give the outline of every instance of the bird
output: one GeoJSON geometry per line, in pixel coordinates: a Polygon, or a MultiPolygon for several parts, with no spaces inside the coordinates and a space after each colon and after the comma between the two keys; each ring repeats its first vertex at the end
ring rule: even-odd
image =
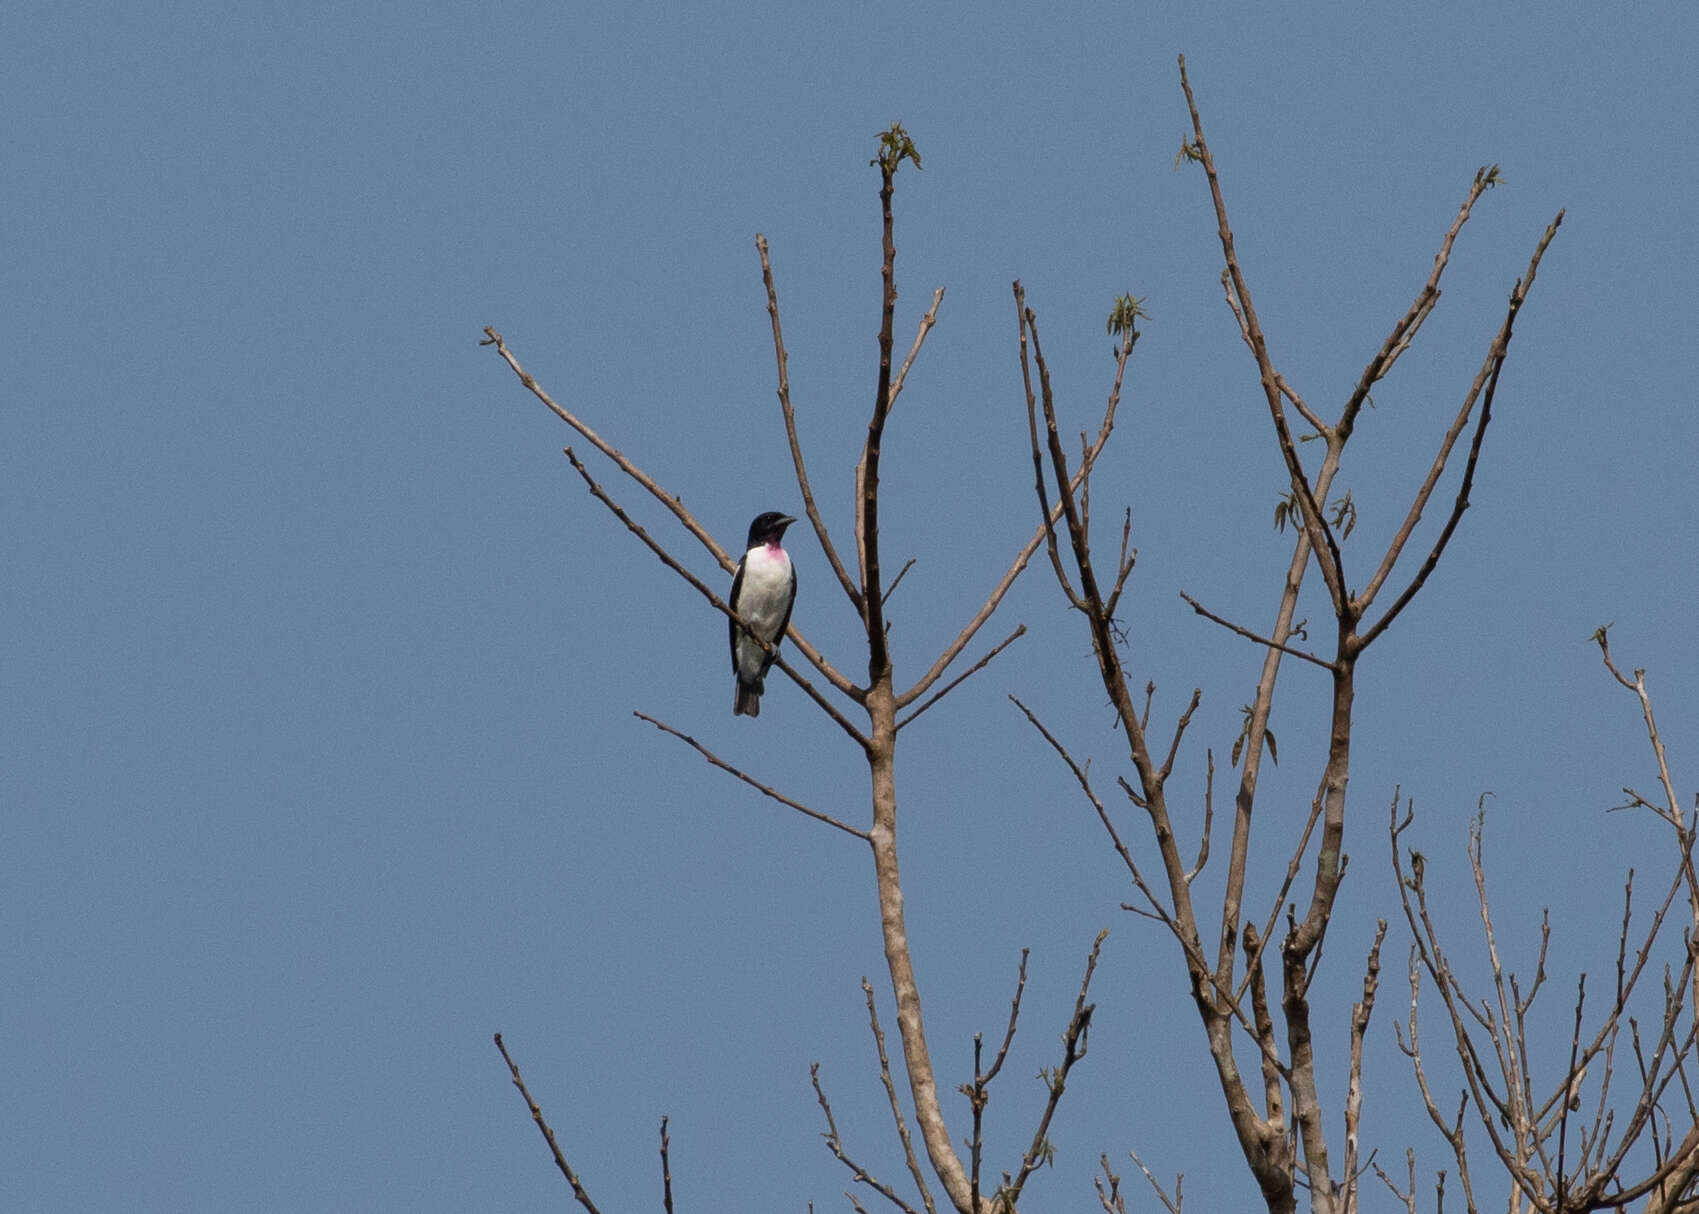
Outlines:
{"type": "Polygon", "coordinates": [[[747,633],[736,618],[729,621],[731,657],[736,681],[734,715],[759,716],[765,676],[775,657],[749,636],[749,631],[776,648],[785,633],[795,600],[797,580],[794,564],[780,544],[785,530],[796,518],[770,510],[757,516],[750,524],[746,550],[736,569],[728,604],[748,628],[747,633]]]}

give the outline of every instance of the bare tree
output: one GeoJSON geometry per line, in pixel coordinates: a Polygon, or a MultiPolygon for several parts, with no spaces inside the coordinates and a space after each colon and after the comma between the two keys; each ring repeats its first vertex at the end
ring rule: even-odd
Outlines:
{"type": "MultiPolygon", "coordinates": [[[[1023,961],[1004,1040],[993,1060],[966,1085],[976,1123],[965,1162],[947,1128],[927,1037],[921,996],[909,946],[899,862],[896,758],[900,732],[1026,632],[1019,626],[946,682],[1044,541],[1046,527],[1038,525],[990,587],[982,604],[915,681],[899,689],[888,644],[887,600],[907,568],[889,577],[879,542],[880,472],[886,425],[937,316],[945,292],[937,290],[901,362],[896,349],[895,225],[892,204],[899,170],[906,162],[920,168],[920,154],[900,123],[880,135],[879,156],[883,288],[875,395],[855,476],[854,556],[846,561],[817,506],[792,405],[777,289],[767,241],[756,239],[772,328],[780,409],[807,518],[838,585],[863,625],[866,681],[857,683],[792,625],[786,634],[825,689],[780,653],[775,662],[857,747],[869,769],[871,800],[865,824],[850,824],[801,803],[721,759],[695,738],[649,714],[636,715],[694,748],[706,761],[788,807],[862,841],[868,847],[877,889],[877,909],[901,1052],[907,1111],[894,1082],[872,986],[864,981],[870,1025],[914,1195],[909,1199],[857,1163],[839,1133],[826,1095],[815,1074],[816,1092],[828,1126],[827,1145],[856,1178],[905,1211],[917,1200],[929,1213],[935,1209],[934,1184],[958,1212],[1012,1209],[1029,1179],[1048,1154],[1046,1132],[1072,1067],[1086,1056],[1092,1006],[1086,1000],[1102,937],[1090,951],[1073,1014],[1064,1030],[1062,1055],[1047,1073],[1048,1098],[1036,1112],[1031,1144],[985,1194],[980,1125],[990,1084],[1003,1066],[1018,1018],[1026,969],[1023,961]],[[910,1117],[920,1134],[919,1153],[909,1126],[910,1117]]],[[[530,392],[669,511],[726,574],[733,569],[732,556],[679,500],[540,386],[525,370],[499,333],[487,328],[485,338],[530,392]]],[[[591,493],[669,568],[753,638],[754,634],[684,560],[638,525],[570,447],[565,453],[591,493]]],[[[556,1152],[581,1205],[590,1199],[556,1152]]],[[[533,1114],[554,1148],[554,1140],[533,1103],[533,1114]]]]}
{"type": "Polygon", "coordinates": [[[1648,921],[1634,927],[1634,871],[1625,880],[1614,980],[1595,1026],[1587,1028],[1587,974],[1578,975],[1567,1063],[1543,1085],[1536,1077],[1533,1012],[1546,983],[1550,922],[1543,917],[1533,976],[1526,989],[1501,957],[1486,877],[1484,807],[1472,823],[1468,848],[1490,977],[1486,996],[1472,996],[1449,960],[1430,910],[1425,857],[1399,847],[1413,816],[1393,802],[1390,827],[1393,866],[1413,940],[1409,958],[1410,1006],[1398,1040],[1412,1065],[1425,1108],[1455,1160],[1467,1210],[1478,1209],[1468,1130],[1472,1127],[1511,1182],[1508,1208],[1557,1214],[1640,1205],[1647,1214],[1672,1214],[1699,1206],[1699,1120],[1692,1075],[1699,1035],[1695,943],[1699,938],[1699,882],[1693,865],[1696,824],[1680,807],[1642,669],[1626,678],[1611,658],[1606,627],[1594,633],[1606,667],[1616,682],[1636,696],[1656,765],[1659,789],[1649,796],[1628,787],[1625,809],[1649,812],[1669,828],[1671,876],[1648,921]],[[1455,1110],[1438,1104],[1420,1034],[1418,1010],[1425,981],[1440,1000],[1449,1049],[1440,1052],[1461,1070],[1462,1092],[1455,1110]]]}
{"type": "MultiPolygon", "coordinates": [[[[1466,512],[1514,327],[1563,212],[1541,234],[1475,375],[1438,431],[1434,455],[1414,482],[1391,540],[1348,577],[1347,545],[1358,506],[1333,486],[1373,388],[1392,371],[1434,309],[1457,236],[1499,176],[1495,165],[1477,171],[1441,240],[1427,277],[1329,421],[1280,372],[1241,266],[1222,186],[1182,57],[1179,74],[1192,126],[1177,159],[1201,167],[1218,227],[1224,297],[1252,360],[1287,492],[1276,521],[1294,528],[1293,550],[1265,629],[1231,620],[1187,594],[1194,612],[1265,652],[1230,763],[1237,773],[1218,912],[1194,899],[1194,884],[1221,847],[1213,846],[1215,753],[1207,751],[1203,787],[1184,795],[1203,825],[1194,855],[1181,845],[1170,778],[1203,692],[1195,690],[1171,726],[1152,735],[1153,683],[1138,691],[1137,654],[1117,613],[1135,562],[1130,511],[1121,513],[1114,566],[1099,569],[1092,547],[1092,477],[1112,435],[1144,311],[1131,293],[1116,300],[1107,324],[1115,342],[1112,384],[1098,424],[1070,456],[1035,313],[1015,283],[1018,349],[1039,518],[974,612],[914,681],[900,686],[887,640],[889,597],[908,567],[890,576],[880,544],[881,462],[888,422],[944,301],[939,288],[898,360],[893,199],[899,170],[921,156],[900,124],[878,136],[883,284],[875,393],[854,478],[853,550],[841,550],[816,502],[791,396],[775,273],[766,239],[755,238],[772,329],[779,409],[807,519],[835,581],[862,625],[856,660],[828,658],[793,624],[786,635],[800,661],[776,654],[777,666],[834,722],[867,764],[871,792],[866,818],[846,822],[785,794],[655,715],[637,715],[761,794],[868,847],[886,966],[884,992],[862,979],[874,1054],[908,1175],[901,1185],[871,1173],[839,1126],[817,1068],[812,1076],[829,1149],[861,1184],[901,1210],[1012,1211],[1050,1150],[1048,1131],[1073,1067],[1086,1057],[1094,1007],[1088,1000],[1102,936],[1094,943],[1025,1148],[1001,1168],[985,1158],[983,1127],[991,1088],[1011,1054],[1027,978],[1024,952],[1000,1043],[974,1042],[974,1075],[960,1085],[973,1119],[967,1138],[953,1138],[943,1111],[907,929],[899,860],[897,746],[903,729],[1026,632],[1017,626],[967,665],[968,652],[1041,546],[1066,603],[1083,618],[1127,758],[1116,784],[1142,828],[1105,804],[1083,760],[1020,699],[1015,701],[1089,801],[1139,898],[1126,908],[1155,918],[1175,942],[1236,1144],[1270,1211],[1295,1211],[1304,1192],[1312,1211],[1342,1214],[1358,1209],[1361,1180],[1372,1168],[1411,1212],[1419,1207],[1413,1150],[1401,1188],[1360,1143],[1364,1044],[1376,1002],[1386,922],[1377,923],[1348,1016],[1346,1090],[1331,1102],[1320,1088],[1312,991],[1343,879],[1356,682],[1361,661],[1426,585],[1466,512]],[[1328,680],[1325,738],[1308,816],[1285,838],[1257,829],[1256,796],[1278,681],[1289,657],[1328,680]],[[1319,645],[1297,617],[1301,594],[1318,579],[1334,625],[1319,645]],[[1449,472],[1456,483],[1438,528],[1420,528],[1449,472]],[[900,1053],[893,1061],[880,1018],[882,995],[894,1009],[900,1053]],[[1276,888],[1266,907],[1246,908],[1257,879],[1276,888]]],[[[1411,1017],[1400,1037],[1428,1112],[1453,1153],[1469,1209],[1477,1208],[1463,1121],[1470,1108],[1508,1179],[1511,1209],[1582,1210],[1642,1199],[1656,1212],[1687,1208],[1699,1173],[1699,1135],[1685,1067],[1693,1052],[1699,893],[1691,858],[1695,830],[1678,807],[1640,672],[1631,681],[1609,668],[1640,699],[1660,767],[1661,797],[1629,796],[1671,825],[1679,861],[1653,921],[1632,940],[1625,906],[1614,998],[1601,1026],[1584,1039],[1579,993],[1570,1065],[1550,1094],[1535,1100],[1522,1017],[1544,980],[1543,964],[1526,997],[1493,957],[1493,997],[1471,1000],[1448,965],[1428,913],[1420,857],[1402,867],[1396,799],[1392,832],[1396,873],[1413,936],[1411,1017]],[[1466,1081],[1460,1111],[1444,1116],[1429,1084],[1417,1032],[1416,993],[1424,976],[1440,994],[1466,1081]],[[1665,978],[1656,1031],[1643,1034],[1629,1009],[1683,892],[1693,921],[1665,978]],[[1637,1087],[1621,1112],[1605,1098],[1617,1059],[1632,1052],[1637,1087]],[[1572,1116],[1594,1092],[1592,1120],[1572,1116]]],[[[529,391],[674,518],[727,575],[734,558],[679,500],[528,375],[498,332],[485,338],[529,391]]],[[[638,525],[571,447],[565,452],[590,494],[714,609],[754,636],[683,555],[638,525]]],[[[508,1065],[580,1206],[596,1209],[503,1046],[508,1065]]],[[[1121,1180],[1104,1154],[1095,1188],[1104,1211],[1124,1214],[1121,1180]]],[[[1478,826],[1471,851],[1488,947],[1494,949],[1478,826]]],[[[1182,1184],[1166,1189],[1135,1154],[1132,1159],[1165,1209],[1180,1214],[1182,1184]]],[[[661,1136],[665,1209],[672,1209],[665,1122],[661,1136]]],[[[1445,1172],[1433,1202],[1443,1209],[1445,1172]]]]}
{"type": "Polygon", "coordinates": [[[1193,610],[1267,651],[1235,757],[1239,772],[1223,893],[1212,944],[1191,887],[1212,854],[1213,780],[1202,791],[1204,827],[1195,862],[1186,864],[1167,787],[1187,727],[1202,695],[1195,690],[1161,753],[1150,735],[1150,690],[1140,708],[1115,612],[1133,566],[1125,520],[1115,567],[1101,574],[1091,548],[1090,477],[1096,455],[1113,426],[1126,366],[1139,335],[1137,301],[1125,296],[1110,315],[1109,330],[1119,338],[1113,385],[1096,442],[1070,467],[1034,312],[1015,288],[1035,482],[1043,517],[1063,519],[1065,534],[1046,530],[1051,568],[1069,603],[1086,621],[1100,674],[1124,737],[1132,774],[1117,781],[1122,793],[1147,817],[1161,875],[1148,876],[1068,748],[1044,730],[1093,804],[1147,911],[1167,928],[1178,945],[1237,1142],[1271,1212],[1292,1211],[1305,1187],[1313,1210],[1326,1214],[1354,1210],[1360,1164],[1361,1052],[1378,985],[1382,922],[1367,957],[1362,997],[1351,1019],[1349,1086],[1342,1103],[1344,1149],[1338,1152],[1317,1080],[1310,990],[1345,871],[1344,839],[1356,679],[1360,660],[1416,596],[1441,558],[1466,509],[1513,326],[1563,213],[1548,226],[1511,295],[1506,314],[1404,512],[1403,523],[1357,590],[1350,589],[1343,543],[1356,519],[1350,494],[1330,502],[1331,487],[1371,391],[1406,351],[1435,306],[1456,237],[1484,193],[1498,182],[1497,166],[1478,171],[1439,247],[1428,278],[1364,370],[1337,417],[1329,422],[1310,406],[1278,370],[1239,259],[1223,190],[1182,57],[1179,67],[1192,125],[1178,159],[1201,164],[1209,189],[1224,259],[1222,288],[1254,363],[1290,493],[1280,518],[1297,524],[1293,553],[1266,633],[1228,620],[1186,594],[1193,610]],[[1277,683],[1286,656],[1320,668],[1331,682],[1326,749],[1310,814],[1293,841],[1268,847],[1254,836],[1257,784],[1277,683]],[[1459,442],[1474,422],[1458,488],[1446,520],[1413,573],[1378,616],[1372,610],[1407,549],[1459,442]],[[1295,621],[1301,591],[1312,567],[1322,581],[1335,625],[1322,652],[1303,647],[1295,621]],[[1260,918],[1246,920],[1243,902],[1252,861],[1279,852],[1289,856],[1276,898],[1260,918]],[[1265,982],[1265,953],[1306,860],[1311,864],[1307,908],[1289,910],[1278,946],[1280,1025],[1265,982]],[[1314,439],[1321,453],[1313,472],[1300,457],[1299,442],[1314,439]],[[1260,1086],[1241,1069],[1240,1041],[1256,1061],[1260,1086]]]}

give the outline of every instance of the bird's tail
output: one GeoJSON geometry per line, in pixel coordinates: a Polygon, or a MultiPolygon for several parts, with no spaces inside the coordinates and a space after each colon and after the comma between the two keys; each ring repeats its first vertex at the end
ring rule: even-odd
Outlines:
{"type": "Polygon", "coordinates": [[[760,716],[760,699],[764,688],[762,682],[746,683],[741,679],[737,681],[734,705],[734,715],[760,716]]]}

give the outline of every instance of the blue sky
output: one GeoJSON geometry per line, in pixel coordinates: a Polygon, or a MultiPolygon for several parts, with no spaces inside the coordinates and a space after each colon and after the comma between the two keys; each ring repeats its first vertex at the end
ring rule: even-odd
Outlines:
{"type": "MultiPolygon", "coordinates": [[[[1228,749],[1259,655],[1189,613],[1181,589],[1254,626],[1269,619],[1290,543],[1269,525],[1282,480],[1252,368],[1219,295],[1219,254],[1201,173],[1172,167],[1186,121],[1174,56],[1186,53],[1259,309],[1287,379],[1331,412],[1413,294],[1477,166],[1504,168],[1459,245],[1439,311],[1369,413],[1342,477],[1361,509],[1358,565],[1391,532],[1544,224],[1569,208],[1519,327],[1470,512],[1438,575],[1362,669],[1348,888],[1327,962],[1340,1031],[1375,917],[1395,910],[1382,822],[1395,785],[1414,798],[1431,880],[1462,878],[1465,821],[1484,791],[1509,939],[1526,950],[1539,904],[1552,904],[1559,973],[1602,964],[1625,866],[1657,867],[1654,823],[1602,811],[1651,776],[1634,704],[1605,677],[1586,636],[1606,620],[1623,664],[1648,667],[1680,787],[1692,794],[1699,692],[1693,217],[1696,13],[1686,6],[1254,5],[475,6],[11,5],[0,19],[4,248],[0,774],[0,1206],[44,1210],[441,1210],[535,1208],[567,1198],[489,1040],[501,1030],[603,1209],[659,1208],[655,1126],[670,1114],[679,1209],[834,1209],[850,1178],[822,1147],[807,1065],[818,1060],[851,1148],[881,1174],[899,1172],[871,1061],[858,978],[882,972],[867,858],[854,840],[773,808],[629,714],[650,711],[799,798],[855,821],[866,811],[859,761],[793,688],[776,686],[759,721],[732,720],[723,624],[588,499],[559,451],[572,438],[477,340],[494,324],[528,368],[735,545],[756,511],[793,508],[753,235],[771,240],[801,426],[828,521],[846,542],[851,469],[873,390],[879,280],[874,134],[902,119],[925,158],[898,186],[900,333],[946,285],[941,319],[899,405],[886,464],[886,553],[919,561],[891,604],[898,679],[915,677],[982,599],[1034,522],[1008,283],[1023,279],[1074,425],[1095,419],[1111,375],[1103,316],[1124,290],[1151,312],[1096,500],[1130,506],[1141,560],[1129,596],[1134,670],[1157,682],[1156,719],[1205,693],[1180,769],[1197,790],[1205,745],[1228,749]]],[[[1116,907],[1131,896],[1084,803],[1005,697],[1015,691],[1106,774],[1118,759],[1083,631],[1036,567],[986,634],[1031,633],[906,735],[900,775],[910,924],[944,1086],[967,1079],[972,1033],[1001,1028],[1019,948],[1034,949],[1026,1021],[988,1133],[997,1162],[1026,1137],[1091,937],[1108,926],[1093,1039],[1053,1131],[1059,1156],[1028,1202],[1089,1206],[1092,1161],[1133,1149],[1201,1208],[1244,1208],[1255,1192],[1229,1141],[1171,942],[1116,907]]],[[[1402,961],[1390,965],[1364,1126],[1387,1158],[1444,1166],[1390,1041],[1402,961]]],[[[1263,785],[1266,820],[1291,825],[1313,793],[1321,680],[1289,668],[1274,722],[1284,764],[1263,785]]],[[[796,623],[850,670],[854,619],[805,541],[796,623]]]]}

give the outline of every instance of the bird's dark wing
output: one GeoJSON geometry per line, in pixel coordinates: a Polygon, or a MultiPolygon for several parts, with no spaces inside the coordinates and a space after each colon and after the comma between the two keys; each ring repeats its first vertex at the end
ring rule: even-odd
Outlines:
{"type": "MultiPolygon", "coordinates": [[[[735,574],[728,602],[734,613],[738,610],[744,571],[744,561],[740,558],[735,574]]],[[[730,618],[728,622],[732,666],[734,673],[738,671],[737,648],[740,627],[736,618],[730,618]]]]}

